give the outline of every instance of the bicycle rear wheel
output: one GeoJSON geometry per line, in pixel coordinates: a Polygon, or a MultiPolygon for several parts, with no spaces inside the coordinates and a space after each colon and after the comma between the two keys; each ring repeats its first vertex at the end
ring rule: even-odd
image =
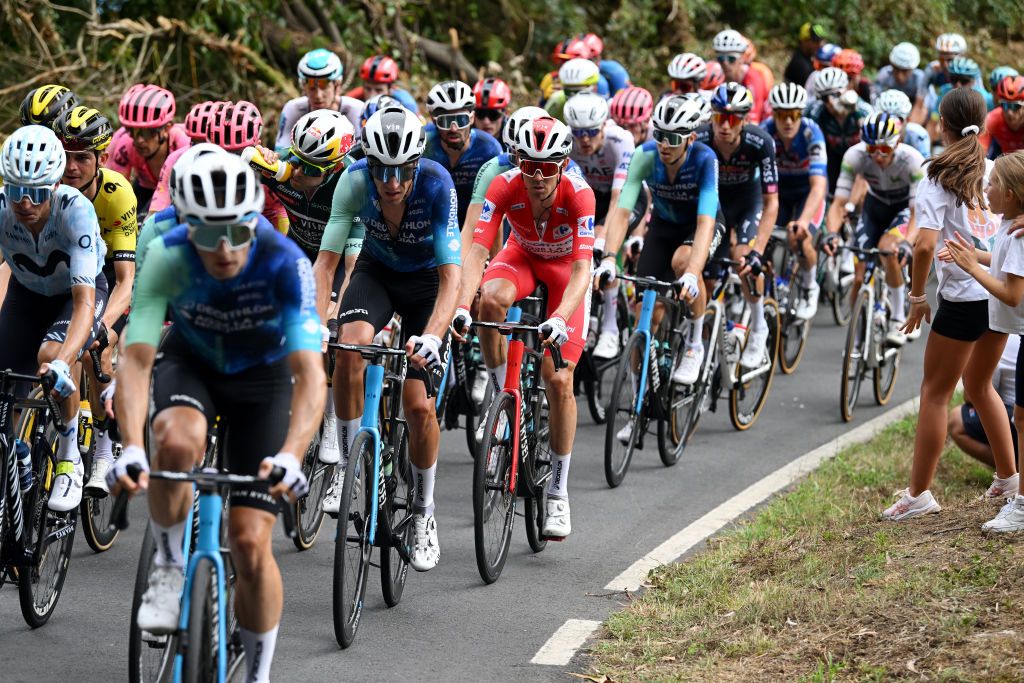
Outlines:
{"type": "MultiPolygon", "coordinates": [[[[604,459],[605,478],[610,488],[615,488],[621,484],[628,470],[639,435],[641,420],[636,408],[637,395],[639,390],[640,372],[646,344],[644,335],[638,332],[631,336],[621,356],[609,402],[605,436],[604,459]],[[620,431],[626,437],[628,427],[628,439],[624,443],[620,437],[620,431]]],[[[658,372],[651,359],[652,364],[648,372],[658,372]]]]}
{"type": "Polygon", "coordinates": [[[338,517],[333,576],[333,617],[336,640],[342,648],[347,648],[354,639],[361,615],[372,550],[370,542],[370,522],[373,502],[371,493],[374,457],[372,436],[368,432],[360,431],[357,435],[347,464],[338,517]]]}
{"type": "MultiPolygon", "coordinates": [[[[773,381],[775,366],[777,362],[780,337],[780,322],[778,305],[772,298],[764,298],[764,313],[769,331],[767,342],[767,370],[760,368],[761,372],[744,383],[730,390],[730,419],[735,429],[742,431],[749,429],[756,421],[765,404],[773,381]]],[[[747,376],[751,371],[741,367],[740,372],[741,377],[747,376]]]]}
{"type": "Polygon", "coordinates": [[[844,274],[839,272],[837,287],[831,296],[831,300],[833,317],[837,325],[844,326],[850,322],[853,311],[853,306],[851,302],[851,293],[854,277],[852,273],[844,274]]]}
{"type": "MultiPolygon", "coordinates": [[[[108,550],[114,543],[119,533],[116,527],[112,531],[109,527],[110,514],[113,506],[113,498],[108,495],[97,497],[83,495],[82,501],[79,508],[81,517],[83,533],[88,544],[94,552],[99,553],[108,550]]],[[[95,443],[89,445],[89,452],[84,459],[86,475],[90,473],[94,461],[95,443]]]]}
{"type": "Polygon", "coordinates": [[[147,523],[139,558],[131,604],[129,635],[129,683],[155,683],[167,681],[171,679],[178,640],[175,635],[156,635],[143,631],[136,626],[136,620],[142,597],[148,586],[148,579],[153,563],[156,547],[151,529],[147,523]]]}
{"type": "Polygon", "coordinates": [[[215,566],[209,558],[199,558],[192,575],[189,599],[189,615],[184,648],[182,679],[186,681],[196,681],[214,683],[218,680],[218,655],[219,633],[216,626],[222,616],[219,612],[218,594],[220,587],[215,566]]]}
{"type": "MultiPolygon", "coordinates": [[[[552,473],[551,456],[549,440],[550,429],[549,422],[549,411],[545,394],[541,392],[533,410],[539,411],[540,418],[535,425],[537,437],[534,444],[529,468],[524,466],[524,471],[530,471],[532,478],[530,490],[524,498],[526,533],[529,546],[535,554],[544,550],[548,542],[542,531],[546,520],[546,508],[548,497],[548,486],[552,473]]],[[[519,481],[520,492],[523,492],[524,479],[520,474],[519,481]]]]}
{"type": "Polygon", "coordinates": [[[698,323],[695,319],[689,324],[700,324],[702,328],[702,341],[705,352],[704,359],[697,381],[689,386],[671,385],[668,404],[668,420],[659,420],[658,427],[659,453],[663,463],[667,467],[675,464],[683,454],[690,439],[705,408],[710,391],[711,376],[717,338],[714,310],[710,306],[698,323]]]}
{"type": "Polygon", "coordinates": [[[516,505],[516,483],[511,480],[513,459],[516,455],[514,445],[516,425],[514,396],[501,391],[495,398],[488,412],[483,441],[474,462],[473,498],[475,553],[478,570],[484,582],[490,584],[499,578],[508,553],[516,505]]]}
{"type": "Polygon", "coordinates": [[[811,321],[798,318],[793,301],[800,301],[806,293],[806,288],[798,283],[802,277],[799,271],[794,271],[793,279],[791,283],[786,302],[779,301],[781,328],[781,334],[779,358],[779,366],[783,374],[792,374],[798,366],[804,353],[809,332],[811,321]]]}
{"type": "Polygon", "coordinates": [[[868,294],[863,290],[859,295],[851,317],[843,359],[841,386],[841,415],[844,422],[852,421],[866,365],[866,343],[871,314],[868,308],[868,294]]]}
{"type": "Polygon", "coordinates": [[[892,396],[899,371],[899,365],[901,357],[901,349],[882,346],[885,356],[878,366],[873,371],[873,383],[874,395],[877,405],[883,406],[887,404],[892,396]]]}
{"type": "Polygon", "coordinates": [[[335,466],[320,462],[319,455],[323,430],[322,424],[311,440],[303,459],[302,468],[307,480],[309,488],[308,494],[294,503],[294,517],[296,521],[296,535],[292,540],[299,551],[311,548],[321,530],[325,514],[321,505],[334,475],[335,466]]]}
{"type": "MultiPolygon", "coordinates": [[[[406,425],[402,425],[399,429],[400,437],[399,443],[392,457],[390,474],[383,473],[388,498],[384,507],[384,520],[379,520],[378,539],[386,526],[390,528],[397,542],[402,544],[407,555],[412,552],[413,537],[412,508],[414,495],[410,465],[408,457],[408,438],[406,425]]],[[[380,567],[383,596],[388,607],[394,607],[401,599],[408,574],[408,565],[397,548],[392,546],[382,550],[380,557],[380,567]]]]}

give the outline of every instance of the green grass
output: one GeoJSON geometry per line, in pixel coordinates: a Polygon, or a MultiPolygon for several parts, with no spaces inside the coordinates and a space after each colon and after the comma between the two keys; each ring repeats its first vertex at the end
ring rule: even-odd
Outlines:
{"type": "Polygon", "coordinates": [[[899,524],[878,520],[878,513],[892,502],[893,492],[906,486],[917,416],[897,422],[867,443],[851,447],[745,521],[709,541],[705,549],[684,563],[652,571],[649,590],[608,620],[588,659],[586,676],[610,680],[719,680],[879,681],[897,678],[949,680],[1019,680],[1024,677],[1018,643],[1024,634],[1024,601],[1016,597],[1024,583],[1024,552],[1016,538],[983,536],[979,528],[999,507],[977,499],[991,481],[991,472],[950,446],[943,455],[933,491],[944,507],[942,514],[899,524]]]}

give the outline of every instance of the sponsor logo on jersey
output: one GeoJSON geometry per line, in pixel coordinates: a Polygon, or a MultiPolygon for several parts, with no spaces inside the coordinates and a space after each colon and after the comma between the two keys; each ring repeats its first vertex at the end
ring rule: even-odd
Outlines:
{"type": "Polygon", "coordinates": [[[484,199],[480,217],[480,221],[484,222],[488,222],[492,220],[495,207],[488,199],[484,199]]]}
{"type": "Polygon", "coordinates": [[[526,203],[518,203],[511,205],[510,210],[511,211],[515,211],[523,209],[526,207],[526,203]]]}
{"type": "Polygon", "coordinates": [[[594,216],[590,215],[591,216],[582,216],[577,219],[577,232],[580,237],[594,237],[594,216]]]}
{"type": "Polygon", "coordinates": [[[560,224],[553,229],[553,238],[557,240],[561,240],[569,236],[572,231],[571,227],[567,224],[560,224]]]}
{"type": "Polygon", "coordinates": [[[461,246],[459,240],[453,238],[448,245],[450,250],[454,252],[458,252],[461,246]]]}
{"type": "Polygon", "coordinates": [[[52,276],[62,263],[70,269],[70,258],[69,254],[63,251],[56,250],[51,252],[48,257],[46,263],[39,265],[29,256],[23,253],[17,253],[12,256],[12,260],[15,266],[19,269],[30,273],[44,279],[52,276]]]}

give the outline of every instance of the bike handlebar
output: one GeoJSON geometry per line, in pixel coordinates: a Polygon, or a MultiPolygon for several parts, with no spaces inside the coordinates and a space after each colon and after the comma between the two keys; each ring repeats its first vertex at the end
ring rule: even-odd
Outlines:
{"type": "Polygon", "coordinates": [[[109,340],[106,326],[101,323],[96,339],[99,344],[98,348],[90,348],[88,352],[90,356],[97,381],[103,384],[107,384],[112,380],[111,376],[103,371],[101,360],[101,354],[109,345],[109,340]]]}
{"type": "MultiPolygon", "coordinates": [[[[519,323],[507,322],[494,322],[474,321],[471,326],[494,329],[505,335],[519,335],[529,333],[540,333],[540,326],[527,325],[519,323]]],[[[564,360],[559,345],[551,344],[546,347],[550,351],[556,372],[560,369],[567,367],[568,363],[564,360]]]]}

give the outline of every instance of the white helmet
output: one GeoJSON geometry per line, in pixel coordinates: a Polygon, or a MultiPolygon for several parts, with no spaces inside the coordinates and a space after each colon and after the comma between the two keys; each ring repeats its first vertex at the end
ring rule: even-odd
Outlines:
{"type": "Polygon", "coordinates": [[[816,94],[820,96],[825,94],[845,91],[849,84],[849,78],[847,74],[840,69],[833,67],[827,67],[819,71],[814,84],[816,94]]]}
{"type": "Polygon", "coordinates": [[[8,183],[33,187],[49,187],[61,180],[66,164],[66,155],[62,144],[54,132],[48,127],[40,125],[28,125],[17,129],[5,142],[0,152],[0,174],[8,183]]]}
{"type": "Polygon", "coordinates": [[[946,53],[955,55],[959,55],[967,51],[967,44],[965,39],[962,35],[955,33],[943,33],[936,38],[935,48],[938,53],[946,53]]]}
{"type": "Polygon", "coordinates": [[[563,87],[578,88],[596,86],[599,81],[600,74],[598,65],[589,59],[575,58],[567,61],[559,68],[558,77],[563,87]]]}
{"type": "Polygon", "coordinates": [[[585,92],[571,96],[567,99],[564,106],[564,120],[572,129],[594,129],[601,128],[609,117],[609,104],[605,98],[595,93],[585,92]]]}
{"type": "Polygon", "coordinates": [[[683,98],[690,101],[696,102],[700,105],[701,113],[701,124],[709,122],[714,112],[712,107],[710,101],[699,93],[692,92],[679,95],[683,98]]]}
{"type": "Polygon", "coordinates": [[[518,128],[516,135],[516,147],[520,156],[535,161],[558,161],[567,157],[572,148],[573,138],[570,130],[567,125],[549,116],[545,115],[527,122],[518,128]]]}
{"type": "Polygon", "coordinates": [[[471,87],[462,81],[454,80],[447,80],[434,85],[429,92],[426,101],[426,108],[431,115],[442,113],[466,111],[473,111],[475,104],[475,99],[471,87]]]}
{"type": "Polygon", "coordinates": [[[703,98],[698,97],[694,98],[674,95],[663,99],[655,106],[652,119],[655,129],[667,132],[691,133],[703,123],[705,114],[703,104],[703,98]]]}
{"type": "Polygon", "coordinates": [[[692,53],[683,53],[675,56],[670,63],[668,67],[668,73],[671,78],[679,80],[702,79],[707,75],[707,66],[705,60],[697,55],[692,53]]]}
{"type": "Polygon", "coordinates": [[[291,150],[301,159],[315,165],[326,166],[340,162],[352,147],[355,133],[354,127],[347,117],[334,110],[321,109],[311,112],[300,118],[291,131],[291,150]]]}
{"type": "Polygon", "coordinates": [[[425,148],[425,135],[422,122],[414,113],[403,107],[388,107],[379,110],[368,119],[361,131],[362,147],[368,159],[387,165],[400,165],[419,159],[425,148]]]}
{"type": "Polygon", "coordinates": [[[802,110],[806,108],[808,99],[807,91],[803,86],[793,83],[779,83],[772,87],[768,100],[771,107],[777,110],[802,110]]]}
{"type": "Polygon", "coordinates": [[[920,54],[918,49],[914,44],[907,42],[902,42],[895,45],[890,52],[889,57],[890,64],[896,68],[909,70],[917,68],[920,63],[920,54]]]}
{"type": "Polygon", "coordinates": [[[903,91],[896,89],[890,89],[881,93],[875,101],[875,108],[881,112],[897,116],[903,119],[907,119],[912,111],[913,105],[909,98],[903,91]]]}
{"type": "Polygon", "coordinates": [[[331,51],[323,48],[319,48],[306,53],[299,62],[297,70],[300,83],[304,84],[307,79],[324,78],[333,81],[342,79],[343,67],[338,55],[331,51]]]}
{"type": "Polygon", "coordinates": [[[195,160],[208,154],[232,154],[218,145],[212,143],[204,142],[193,145],[183,152],[173,164],[170,172],[169,181],[169,193],[172,198],[177,194],[178,179],[191,167],[195,160]]]}
{"type": "Polygon", "coordinates": [[[536,106],[525,106],[518,109],[513,113],[507,117],[503,131],[503,140],[507,148],[510,150],[516,149],[516,132],[522,125],[538,117],[550,115],[544,109],[536,106]]]}
{"type": "Polygon", "coordinates": [[[222,226],[242,223],[258,216],[264,208],[264,194],[262,184],[251,167],[237,155],[226,153],[207,153],[193,158],[191,162],[180,174],[173,198],[174,205],[179,215],[184,221],[194,225],[222,226]]]}
{"type": "Polygon", "coordinates": [[[729,29],[720,32],[714,37],[712,46],[714,51],[718,53],[742,53],[747,49],[749,42],[742,34],[735,30],[729,29]]]}

